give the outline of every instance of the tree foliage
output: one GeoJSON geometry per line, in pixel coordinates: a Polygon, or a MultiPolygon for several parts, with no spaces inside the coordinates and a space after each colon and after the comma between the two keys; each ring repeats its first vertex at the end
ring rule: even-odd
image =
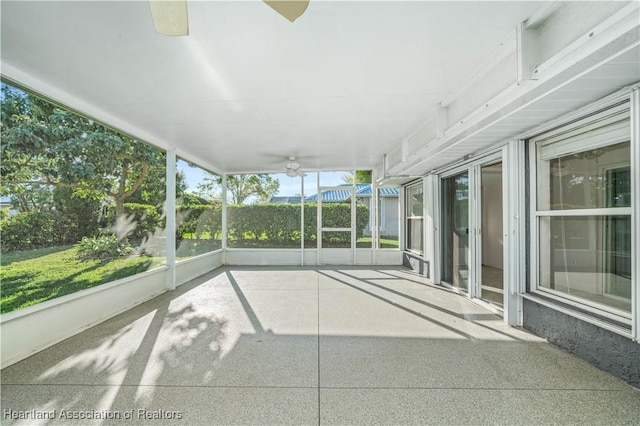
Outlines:
{"type": "Polygon", "coordinates": [[[353,173],[346,174],[342,177],[344,182],[349,184],[360,183],[372,183],[372,170],[357,170],[355,173],[355,180],[353,173]]]}
{"type": "MultiPolygon", "coordinates": [[[[32,186],[42,187],[69,188],[80,198],[104,199],[114,200],[117,214],[124,214],[124,203],[139,191],[149,176],[163,175],[165,162],[164,153],[148,145],[37,97],[10,86],[3,82],[1,86],[2,103],[1,114],[2,162],[1,169],[3,194],[17,194],[32,186]]],[[[151,192],[139,196],[151,198],[151,192]]],[[[152,183],[159,183],[153,178],[152,183]]]]}
{"type": "MultiPolygon", "coordinates": [[[[258,202],[267,202],[271,196],[277,194],[280,184],[278,179],[273,177],[268,174],[240,174],[238,175],[227,175],[227,198],[230,204],[238,205],[243,204],[253,197],[258,202]]],[[[221,192],[222,178],[221,176],[212,175],[211,177],[205,177],[204,182],[198,185],[198,194],[205,198],[212,199],[219,196],[221,192]]]]}

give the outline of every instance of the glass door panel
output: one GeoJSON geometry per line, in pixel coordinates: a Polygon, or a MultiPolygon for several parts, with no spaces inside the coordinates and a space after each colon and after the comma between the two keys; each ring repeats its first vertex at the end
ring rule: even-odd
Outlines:
{"type": "Polygon", "coordinates": [[[469,245],[469,173],[466,171],[457,175],[442,179],[442,198],[443,202],[442,217],[442,240],[443,244],[442,269],[442,280],[468,294],[469,289],[469,262],[470,258],[469,245]]]}
{"type": "Polygon", "coordinates": [[[503,202],[502,179],[502,163],[498,163],[480,167],[481,180],[480,184],[481,200],[481,217],[480,221],[481,251],[480,289],[479,296],[483,300],[502,308],[504,293],[503,272],[504,268],[503,261],[503,202]]]}

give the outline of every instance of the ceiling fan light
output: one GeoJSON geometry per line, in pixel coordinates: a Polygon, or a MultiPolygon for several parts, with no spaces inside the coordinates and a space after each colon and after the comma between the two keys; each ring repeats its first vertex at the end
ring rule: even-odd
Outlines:
{"type": "Polygon", "coordinates": [[[291,161],[287,163],[286,168],[296,170],[300,168],[301,167],[300,163],[294,162],[295,161],[291,161]]]}
{"type": "Polygon", "coordinates": [[[290,177],[297,177],[298,175],[298,171],[295,170],[290,168],[287,168],[286,173],[287,176],[290,177]]]}

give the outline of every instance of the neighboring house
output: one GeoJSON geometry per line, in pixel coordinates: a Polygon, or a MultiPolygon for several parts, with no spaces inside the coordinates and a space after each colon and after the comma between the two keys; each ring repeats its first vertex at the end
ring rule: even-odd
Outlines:
{"type": "MultiPolygon", "coordinates": [[[[380,236],[398,237],[399,233],[399,208],[398,204],[399,200],[399,192],[398,188],[391,188],[386,187],[379,188],[380,194],[379,200],[380,204],[379,210],[380,212],[380,236]]],[[[350,189],[341,190],[340,189],[322,191],[322,202],[344,202],[349,201],[351,194],[350,189]]],[[[356,200],[371,208],[372,191],[371,184],[358,183],[356,185],[356,200]]],[[[305,198],[305,201],[314,202],[318,202],[318,195],[314,194],[305,198]]],[[[365,235],[371,235],[371,227],[369,223],[365,231],[365,235]]],[[[352,184],[343,184],[338,186],[350,187],[352,184]]]]}
{"type": "Polygon", "coordinates": [[[7,196],[4,196],[0,197],[0,209],[5,211],[8,215],[14,215],[18,213],[18,210],[13,207],[11,200],[11,198],[7,196]]]}
{"type": "Polygon", "coordinates": [[[271,196],[267,202],[269,203],[284,204],[300,204],[301,202],[301,196],[271,196]]]}

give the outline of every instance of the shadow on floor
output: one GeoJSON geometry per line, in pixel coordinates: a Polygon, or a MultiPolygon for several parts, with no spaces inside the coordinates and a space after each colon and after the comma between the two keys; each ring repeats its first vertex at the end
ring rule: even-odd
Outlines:
{"type": "MultiPolygon", "coordinates": [[[[409,289],[398,287],[398,278],[380,281],[385,271],[345,268],[268,268],[274,280],[286,279],[291,272],[309,271],[308,276],[294,276],[301,281],[292,301],[281,301],[291,290],[246,287],[249,279],[232,267],[221,268],[52,347],[2,371],[2,409],[19,412],[56,410],[57,417],[53,423],[3,417],[2,424],[104,424],[108,419],[60,419],[61,410],[107,416],[132,412],[131,424],[152,424],[162,419],[172,424],[361,423],[425,423],[425,409],[439,423],[494,423],[498,422],[533,423],[639,423],[640,395],[604,373],[527,333],[502,326],[501,319],[457,296],[422,285],[409,289]],[[447,399],[482,402],[483,407],[470,407],[475,417],[466,417],[465,410],[453,410],[447,399]],[[290,332],[290,326],[309,324],[304,332],[290,332]],[[293,309],[305,300],[307,312],[293,309]],[[332,285],[322,290],[320,279],[332,285]],[[545,403],[554,406],[554,410],[544,410],[545,403]]],[[[262,268],[241,268],[243,272],[257,271],[251,286],[260,281],[262,268]]],[[[123,425],[123,417],[112,422],[123,425]]]]}

